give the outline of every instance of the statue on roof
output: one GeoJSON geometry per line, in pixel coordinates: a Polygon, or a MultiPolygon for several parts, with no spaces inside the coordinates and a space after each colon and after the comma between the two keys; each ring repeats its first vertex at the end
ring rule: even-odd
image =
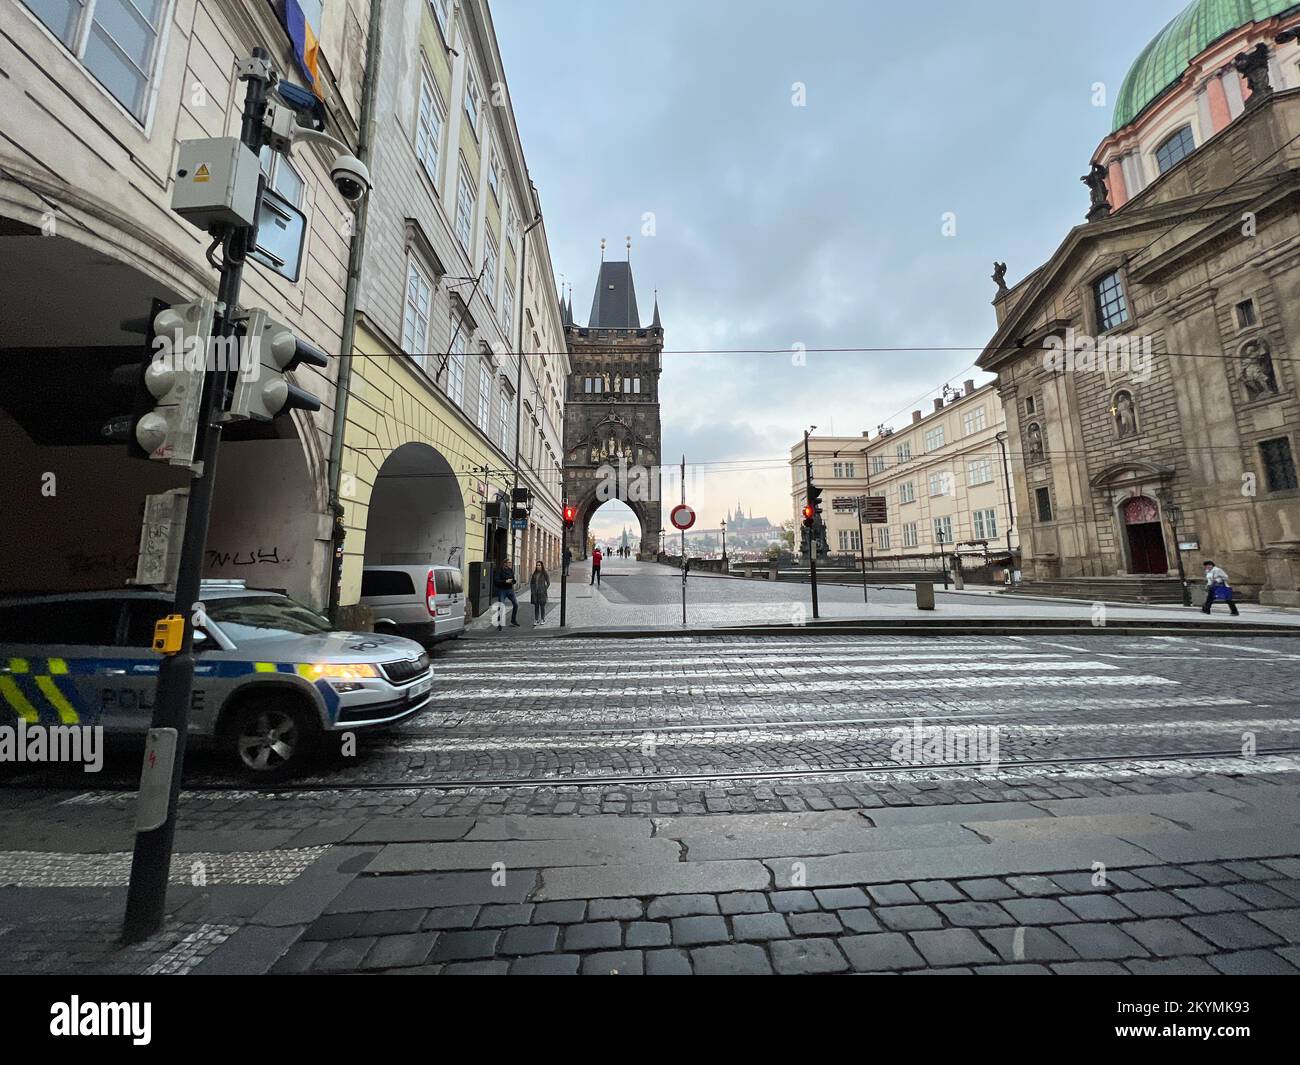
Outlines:
{"type": "Polygon", "coordinates": [[[998,287],[998,290],[994,300],[999,299],[1009,291],[1005,281],[1007,266],[1006,262],[999,262],[995,261],[993,265],[993,270],[992,279],[998,287]]]}
{"type": "Polygon", "coordinates": [[[1088,173],[1079,179],[1089,187],[1091,206],[1086,217],[1089,222],[1109,216],[1111,209],[1106,182],[1108,172],[1106,167],[1097,162],[1093,162],[1088,173]]]}
{"type": "Polygon", "coordinates": [[[1261,42],[1251,51],[1238,54],[1233,61],[1233,66],[1246,80],[1252,93],[1247,102],[1247,106],[1256,106],[1273,94],[1269,71],[1270,54],[1267,45],[1261,42]]]}

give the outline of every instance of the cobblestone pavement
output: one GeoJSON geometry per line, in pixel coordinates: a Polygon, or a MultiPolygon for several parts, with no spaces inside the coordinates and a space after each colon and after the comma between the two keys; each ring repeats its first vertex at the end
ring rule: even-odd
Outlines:
{"type": "Polygon", "coordinates": [[[105,972],[280,971],[610,972],[821,971],[1285,972],[1300,967],[1300,727],[1295,711],[1300,639],[1080,637],[685,637],[611,641],[463,641],[438,653],[438,705],[394,734],[365,743],[360,756],[271,794],[247,789],[203,756],[186,782],[165,932],[140,948],[115,946],[135,799],[128,790],[139,756],[115,760],[90,791],[83,775],[5,793],[13,812],[0,826],[0,970],[105,972]],[[893,747],[916,723],[997,729],[997,765],[987,748],[901,760],[893,747]]]}

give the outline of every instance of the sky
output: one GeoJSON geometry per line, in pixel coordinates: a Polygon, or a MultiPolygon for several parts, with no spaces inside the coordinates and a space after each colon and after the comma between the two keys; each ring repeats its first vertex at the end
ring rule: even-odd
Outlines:
{"type": "MultiPolygon", "coordinates": [[[[851,435],[907,422],[949,383],[991,380],[971,365],[994,330],[992,263],[1005,260],[1011,285],[1047,259],[1088,208],[1088,189],[1078,180],[1110,126],[1113,101],[1131,61],[1187,0],[935,0],[923,5],[859,0],[490,0],[527,164],[539,192],[555,271],[573,285],[575,316],[586,321],[604,236],[609,259],[623,259],[628,235],[638,302],[647,324],[657,288],[665,334],[661,396],[664,462],[688,461],[687,494],[703,528],[715,526],[737,503],[778,523],[792,516],[789,451],[811,424],[819,435],[851,435]],[[885,348],[913,350],[795,354],[804,348],[885,348]],[[774,354],[720,353],[728,349],[778,349],[774,354]]],[[[611,501],[592,522],[597,536],[612,535],[633,520],[625,507],[611,501]]]]}

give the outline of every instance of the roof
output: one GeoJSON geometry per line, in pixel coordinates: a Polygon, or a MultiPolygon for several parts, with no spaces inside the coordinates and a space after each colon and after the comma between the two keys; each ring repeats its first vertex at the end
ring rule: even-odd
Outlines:
{"type": "Polygon", "coordinates": [[[591,328],[639,329],[640,325],[630,262],[602,262],[594,293],[588,325],[591,328]]]}
{"type": "Polygon", "coordinates": [[[1127,74],[1116,98],[1112,132],[1125,126],[1181,79],[1191,61],[1221,37],[1249,23],[1262,21],[1298,6],[1297,0],[1195,0],[1166,25],[1138,56],[1127,74]]]}

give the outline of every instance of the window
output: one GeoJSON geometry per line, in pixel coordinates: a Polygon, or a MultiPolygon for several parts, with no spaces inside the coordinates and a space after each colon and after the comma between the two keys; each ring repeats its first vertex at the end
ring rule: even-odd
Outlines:
{"type": "Polygon", "coordinates": [[[472,70],[467,65],[466,72],[466,82],[464,100],[465,112],[469,119],[471,129],[477,140],[478,132],[478,122],[481,104],[481,96],[477,81],[472,70]]]}
{"type": "Polygon", "coordinates": [[[1162,174],[1169,170],[1195,149],[1195,143],[1190,125],[1186,125],[1177,130],[1162,142],[1156,150],[1155,154],[1158,170],[1162,174]]]}
{"type": "Polygon", "coordinates": [[[1033,415],[1036,411],[1036,406],[1035,399],[1032,395],[1026,398],[1025,405],[1026,414],[1033,415]]]}
{"type": "Polygon", "coordinates": [[[513,447],[513,420],[511,414],[510,398],[505,391],[501,390],[498,394],[499,443],[503,452],[509,454],[513,447]]]}
{"type": "Polygon", "coordinates": [[[872,456],[871,463],[871,468],[872,472],[877,474],[885,472],[886,468],[886,458],[882,455],[872,456]]]}
{"type": "Polygon", "coordinates": [[[490,302],[495,302],[498,264],[497,250],[490,236],[487,236],[484,243],[484,250],[483,273],[481,287],[484,297],[490,302]]]}
{"type": "Polygon", "coordinates": [[[909,503],[915,501],[915,482],[909,481],[901,484],[899,488],[899,495],[900,503],[909,503]]]}
{"type": "Polygon", "coordinates": [[[882,526],[876,530],[877,542],[879,547],[883,549],[890,549],[890,531],[888,527],[882,526]]]}
{"type": "MultiPolygon", "coordinates": [[[[0,607],[0,637],[9,642],[39,646],[39,654],[44,654],[47,645],[114,645],[117,641],[117,634],[122,605],[121,599],[102,598],[65,601],[45,601],[35,604],[0,607]]],[[[31,662],[32,669],[40,671],[40,665],[31,662]]],[[[171,612],[163,608],[156,617],[171,612]]],[[[160,600],[155,607],[166,607],[160,600]]]]}
{"type": "Polygon", "coordinates": [[[501,162],[494,151],[490,157],[488,176],[488,184],[493,194],[499,203],[501,198],[500,185],[500,178],[501,162]]]}
{"type": "Polygon", "coordinates": [[[508,281],[504,284],[501,302],[500,315],[501,323],[507,334],[507,339],[513,336],[513,302],[514,296],[512,284],[508,281]]]}
{"type": "Polygon", "coordinates": [[[459,174],[455,227],[457,236],[466,252],[470,251],[472,240],[474,209],[474,191],[468,174],[462,167],[459,174]]]}
{"type": "Polygon", "coordinates": [[[850,478],[855,477],[856,463],[851,461],[833,463],[833,474],[835,478],[850,478]]]}
{"type": "Polygon", "coordinates": [[[416,153],[430,179],[436,184],[442,132],[442,117],[435,95],[432,79],[422,67],[421,74],[419,106],[417,116],[416,145],[416,153]]]}
{"type": "Polygon", "coordinates": [[[1046,486],[1035,488],[1035,501],[1037,514],[1039,522],[1050,522],[1052,518],[1052,508],[1050,494],[1050,489],[1046,486]]]}
{"type": "Polygon", "coordinates": [[[1277,492],[1297,489],[1297,474],[1289,439],[1284,437],[1260,442],[1259,446],[1265,470],[1266,485],[1269,492],[1277,492]]]}
{"type": "Polygon", "coordinates": [[[949,544],[953,542],[952,527],[952,521],[950,515],[933,519],[934,536],[936,543],[940,543],[949,544]]]}
{"type": "Polygon", "coordinates": [[[415,588],[410,574],[401,570],[390,570],[365,568],[362,575],[361,597],[381,596],[415,595],[415,588]]]}
{"type": "Polygon", "coordinates": [[[918,526],[916,522],[904,523],[902,527],[904,547],[914,547],[918,546],[918,526]]]}
{"type": "Polygon", "coordinates": [[[505,212],[505,226],[507,239],[511,246],[516,246],[519,226],[518,217],[512,202],[507,196],[505,212]]]}
{"type": "Polygon", "coordinates": [[[929,474],[929,495],[932,497],[949,494],[949,488],[952,477],[950,473],[945,470],[929,474]]]}
{"type": "Polygon", "coordinates": [[[431,303],[432,286],[417,264],[413,260],[409,265],[404,309],[402,342],[404,351],[417,357],[416,361],[425,366],[424,357],[429,350],[428,339],[428,327],[431,303]]]}
{"type": "Polygon", "coordinates": [[[973,511],[973,518],[974,531],[976,539],[994,539],[998,534],[996,516],[996,511],[992,508],[973,511]]]}
{"type": "Polygon", "coordinates": [[[479,364],[479,387],[477,417],[478,426],[485,434],[489,432],[490,422],[490,404],[491,376],[484,362],[479,364]]]}
{"type": "Polygon", "coordinates": [[[990,483],[993,479],[992,460],[988,457],[983,457],[968,462],[968,485],[972,486],[990,483]]]}
{"type": "Polygon", "coordinates": [[[448,27],[448,10],[451,0],[430,0],[435,17],[444,39],[447,37],[448,27]]]}
{"type": "Polygon", "coordinates": [[[907,441],[897,445],[897,458],[900,465],[904,462],[910,460],[912,456],[911,442],[907,441]]]}
{"type": "Polygon", "coordinates": [[[1236,314],[1238,323],[1238,327],[1244,329],[1252,326],[1257,323],[1257,317],[1254,305],[1252,299],[1248,299],[1241,302],[1236,305],[1236,314]]]}
{"type": "Polygon", "coordinates": [[[1104,332],[1120,325],[1127,321],[1129,316],[1126,299],[1119,271],[1115,270],[1094,284],[1094,291],[1098,320],[1099,330],[1104,332]]]}
{"type": "Polygon", "coordinates": [[[268,186],[297,208],[301,209],[305,184],[286,156],[273,152],[269,146],[262,148],[259,156],[262,173],[266,175],[268,186]]]}
{"type": "Polygon", "coordinates": [[[447,395],[459,406],[463,406],[464,381],[465,375],[467,342],[466,331],[461,320],[454,316],[451,321],[451,328],[453,339],[449,349],[449,356],[447,366],[447,395]]]}
{"type": "Polygon", "coordinates": [[[168,7],[167,0],[21,0],[24,4],[76,57],[93,77],[138,120],[143,120],[156,60],[156,48],[163,16],[168,7]]]}
{"type": "Polygon", "coordinates": [[[841,552],[854,551],[861,551],[861,542],[859,530],[839,530],[839,548],[841,552]]]}
{"type": "Polygon", "coordinates": [[[925,447],[927,452],[936,450],[943,447],[945,443],[944,425],[938,425],[926,431],[925,436],[925,447]]]}
{"type": "Polygon", "coordinates": [[[985,409],[982,405],[972,410],[965,412],[963,416],[963,427],[965,436],[984,429],[986,425],[985,409]]]}
{"type": "Polygon", "coordinates": [[[594,383],[595,385],[594,379],[590,377],[586,377],[584,380],[584,392],[589,394],[595,392],[594,383]]]}

